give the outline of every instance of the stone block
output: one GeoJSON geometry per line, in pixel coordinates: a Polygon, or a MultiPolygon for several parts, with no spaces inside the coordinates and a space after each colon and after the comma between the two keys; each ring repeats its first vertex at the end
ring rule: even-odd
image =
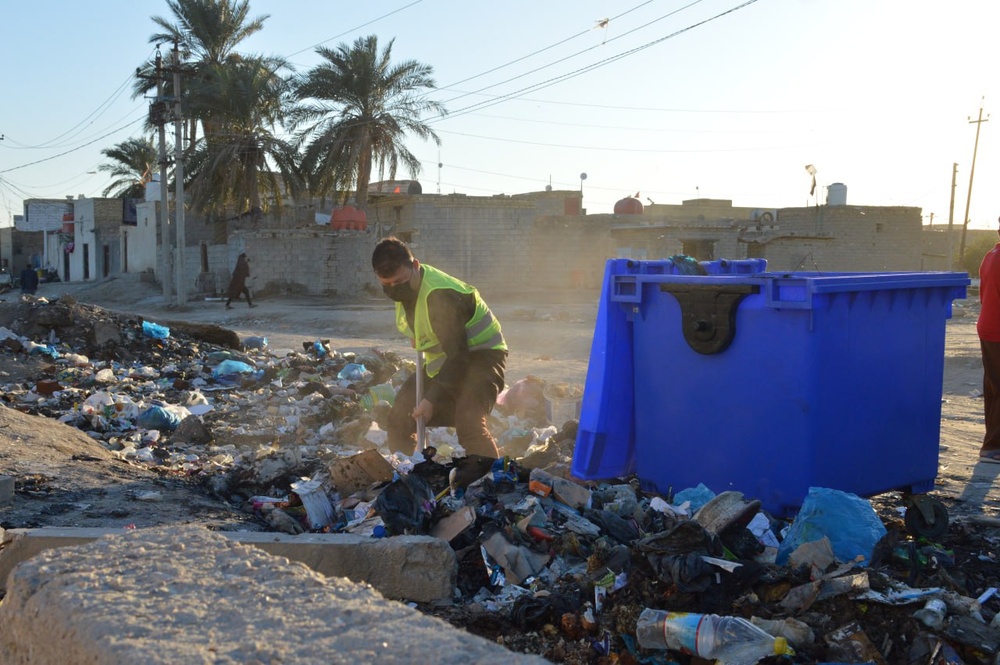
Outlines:
{"type": "MultiPolygon", "coordinates": [[[[0,606],[0,662],[10,665],[34,663],[106,663],[156,665],[191,662],[348,663],[483,665],[546,663],[543,658],[516,653],[382,596],[369,587],[340,578],[324,577],[303,566],[194,525],[177,525],[125,532],[118,531],[87,544],[47,551],[18,566],[10,575],[6,595],[0,606]]],[[[373,558],[370,553],[357,553],[354,558],[373,558]]]]}
{"type": "MultiPolygon", "coordinates": [[[[10,503],[14,500],[15,490],[15,481],[12,476],[0,475],[0,505],[4,505],[10,503]]],[[[2,531],[0,531],[0,536],[2,536],[2,531]]]]}
{"type": "Polygon", "coordinates": [[[99,347],[109,343],[116,345],[121,344],[121,334],[120,327],[115,323],[108,321],[96,321],[89,336],[88,342],[93,346],[99,347]]]}
{"type": "MultiPolygon", "coordinates": [[[[235,542],[256,547],[268,553],[302,563],[319,573],[333,577],[346,577],[356,582],[369,584],[387,597],[423,602],[451,599],[457,578],[457,562],[453,549],[443,540],[426,536],[405,536],[377,539],[344,534],[307,533],[296,536],[271,532],[221,532],[224,536],[235,542]]],[[[109,534],[121,533],[117,530],[94,528],[48,527],[37,529],[7,529],[0,551],[0,590],[13,568],[47,550],[88,543],[109,534]]]]}

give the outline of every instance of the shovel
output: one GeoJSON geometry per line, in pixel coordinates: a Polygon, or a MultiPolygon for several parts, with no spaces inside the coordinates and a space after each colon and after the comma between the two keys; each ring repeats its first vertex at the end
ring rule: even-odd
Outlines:
{"type": "MultiPolygon", "coordinates": [[[[417,350],[416,387],[416,404],[418,407],[423,399],[424,369],[424,356],[422,351],[417,350]]],[[[417,419],[417,443],[416,452],[423,452],[425,445],[425,421],[423,415],[417,419]]]]}

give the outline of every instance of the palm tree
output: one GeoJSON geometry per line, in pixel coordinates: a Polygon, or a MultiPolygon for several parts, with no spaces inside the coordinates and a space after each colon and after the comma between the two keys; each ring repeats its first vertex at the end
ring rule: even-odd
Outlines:
{"type": "Polygon", "coordinates": [[[421,118],[422,113],[430,112],[442,115],[446,112],[441,104],[422,97],[421,92],[435,88],[431,67],[410,59],[395,65],[391,63],[392,40],[379,52],[377,36],[357,39],[352,46],[341,44],[335,49],[317,48],[317,52],[325,61],[308,72],[296,83],[294,96],[302,103],[289,116],[291,127],[302,128],[297,138],[307,144],[303,156],[303,170],[311,174],[311,189],[318,194],[355,183],[355,202],[360,206],[366,205],[368,186],[374,169],[383,177],[387,170],[391,180],[402,163],[414,178],[420,172],[420,162],[403,144],[408,133],[440,145],[440,139],[421,118]]]}
{"type": "Polygon", "coordinates": [[[218,216],[234,214],[256,218],[273,204],[280,207],[284,195],[297,197],[301,188],[295,148],[276,134],[289,100],[289,80],[278,73],[285,65],[282,59],[256,56],[215,66],[192,85],[191,97],[199,100],[206,125],[216,129],[200,141],[189,163],[192,204],[197,210],[218,216]]]}
{"type": "MultiPolygon", "coordinates": [[[[174,21],[158,16],[151,17],[153,22],[164,30],[150,36],[149,43],[176,42],[181,50],[194,60],[186,64],[190,71],[181,80],[186,92],[190,77],[196,80],[204,77],[215,67],[242,59],[235,49],[241,41],[261,30],[264,22],[269,16],[265,15],[250,19],[249,14],[249,4],[247,0],[167,0],[167,4],[173,15],[174,21]]],[[[145,64],[137,77],[133,96],[137,97],[145,94],[155,87],[155,67],[152,61],[145,64]]],[[[202,119],[206,134],[213,129],[204,123],[202,110],[195,103],[185,110],[189,119],[188,135],[193,145],[197,137],[197,122],[202,119]]],[[[173,87],[172,78],[168,77],[166,88],[173,87]]]]}
{"type": "Polygon", "coordinates": [[[100,164],[97,170],[109,172],[113,180],[103,192],[103,197],[120,198],[143,198],[145,194],[145,184],[151,180],[152,173],[156,170],[158,155],[152,139],[148,138],[131,138],[112,147],[103,149],[102,154],[114,162],[100,164]]]}

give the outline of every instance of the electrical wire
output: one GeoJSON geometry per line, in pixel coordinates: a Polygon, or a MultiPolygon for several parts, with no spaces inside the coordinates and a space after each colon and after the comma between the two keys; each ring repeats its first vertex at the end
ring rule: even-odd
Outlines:
{"type": "Polygon", "coordinates": [[[89,142],[58,154],[31,162],[6,169],[0,170],[0,174],[7,173],[24,168],[56,159],[81,149],[119,132],[128,127],[145,120],[144,116],[96,138],[89,142]]]}
{"type": "Polygon", "coordinates": [[[458,110],[429,119],[428,124],[454,118],[469,113],[474,110],[490,107],[526,93],[544,89],[613,63],[723,17],[753,4],[759,0],[748,0],[734,7],[657,39],[578,69],[559,76],[548,79],[490,100],[471,105],[458,110]]]}
{"type": "Polygon", "coordinates": [[[703,1],[704,0],[694,0],[688,4],[664,15],[605,41],[601,44],[596,44],[582,50],[518,75],[479,89],[473,92],[466,93],[445,101],[442,103],[447,104],[472,94],[476,94],[525,77],[579,56],[597,48],[601,48],[609,42],[613,42],[628,36],[640,30],[647,28],[660,21],[670,17],[703,1]]]}
{"type": "MultiPolygon", "coordinates": [[[[583,36],[591,32],[592,27],[568,37],[555,43],[506,63],[446,86],[440,87],[436,90],[446,90],[500,70],[583,36]]],[[[466,92],[444,102],[446,104],[469,95],[474,94],[532,73],[542,68],[539,68],[526,73],[473,92],[466,92]]],[[[648,0],[607,20],[608,23],[615,21],[651,3],[654,0],[648,0]]],[[[605,42],[599,45],[592,46],[577,53],[544,66],[547,67],[569,58],[603,46],[605,42]]],[[[703,0],[696,0],[692,4],[696,4],[703,0]]],[[[611,41],[620,38],[615,36],[611,41]]]]}
{"type": "MultiPolygon", "coordinates": [[[[64,147],[68,143],[53,145],[58,141],[82,126],[87,127],[91,125],[108,110],[113,102],[120,98],[132,80],[134,75],[130,74],[109,97],[104,100],[97,108],[72,127],[61,134],[49,140],[37,145],[26,145],[13,140],[13,143],[18,144],[12,149],[47,149],[64,147]]],[[[72,136],[75,136],[81,132],[78,132],[72,136]]]]}

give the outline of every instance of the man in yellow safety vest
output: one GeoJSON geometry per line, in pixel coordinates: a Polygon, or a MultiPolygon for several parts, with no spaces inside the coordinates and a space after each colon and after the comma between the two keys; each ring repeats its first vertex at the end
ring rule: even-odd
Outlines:
{"type": "Polygon", "coordinates": [[[372,256],[372,267],[387,296],[396,302],[396,324],[399,331],[411,338],[416,349],[423,352],[425,361],[424,391],[421,402],[416,404],[416,376],[410,376],[399,389],[388,418],[388,444],[391,449],[413,455],[417,420],[423,418],[427,427],[454,426],[461,446],[471,455],[498,457],[496,443],[487,426],[487,418],[503,388],[507,348],[500,325],[475,288],[429,265],[421,265],[404,241],[388,236],[377,243],[372,256]]]}

